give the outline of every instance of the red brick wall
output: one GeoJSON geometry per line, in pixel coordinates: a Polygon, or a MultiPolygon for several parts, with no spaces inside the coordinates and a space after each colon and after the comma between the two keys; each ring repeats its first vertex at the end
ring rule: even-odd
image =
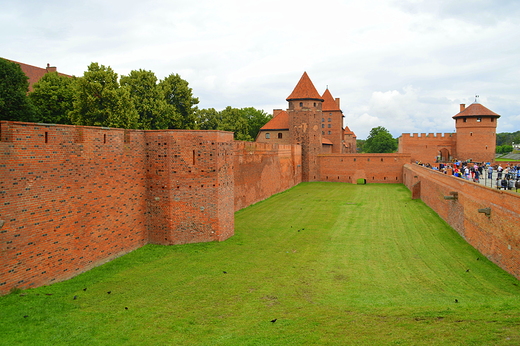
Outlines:
{"type": "Polygon", "coordinates": [[[0,249],[2,261],[0,267],[0,293],[4,293],[13,287],[33,287],[66,279],[143,245],[147,240],[145,215],[146,211],[145,167],[142,132],[134,132],[131,142],[125,143],[125,130],[61,126],[0,122],[0,219],[4,223],[0,230],[0,249]]]}
{"type": "Polygon", "coordinates": [[[404,168],[403,178],[406,186],[415,193],[416,197],[421,199],[447,222],[474,247],[502,268],[520,279],[520,234],[517,229],[520,224],[520,195],[511,192],[489,188],[481,185],[448,175],[443,174],[414,164],[406,164],[404,168]],[[451,196],[450,192],[457,192],[459,197],[455,200],[445,199],[444,196],[451,196]],[[491,207],[491,215],[487,216],[477,210],[491,207]]]}
{"type": "Polygon", "coordinates": [[[366,179],[366,183],[402,183],[402,168],[404,164],[410,162],[410,154],[404,154],[324,154],[319,156],[320,180],[325,181],[356,183],[358,179],[366,179]]]}
{"type": "Polygon", "coordinates": [[[298,184],[302,181],[301,154],[301,147],[296,145],[282,145],[253,142],[235,142],[234,167],[234,211],[239,210],[298,184]]]}
{"type": "Polygon", "coordinates": [[[301,145],[302,159],[302,181],[319,181],[318,156],[321,152],[322,147],[321,138],[321,120],[323,116],[322,111],[322,102],[310,99],[305,99],[301,100],[293,100],[289,101],[289,108],[287,111],[289,118],[289,127],[291,134],[291,144],[301,145]]]}
{"type": "Polygon", "coordinates": [[[453,159],[457,158],[456,146],[457,138],[457,134],[453,133],[444,133],[428,134],[422,133],[420,136],[416,133],[413,134],[405,133],[399,137],[399,144],[398,153],[410,153],[412,162],[420,161],[424,163],[435,163],[436,159],[441,149],[447,149],[450,155],[453,159]]]}
{"type": "Polygon", "coordinates": [[[497,122],[496,118],[490,117],[467,117],[465,123],[463,118],[456,118],[456,127],[458,136],[457,145],[457,152],[460,159],[464,160],[471,159],[476,162],[491,162],[495,159],[496,141],[496,130],[497,122]],[[481,118],[481,121],[476,120],[481,118]]]}
{"type": "Polygon", "coordinates": [[[232,132],[167,130],[169,131],[146,131],[147,136],[146,145],[147,166],[148,220],[149,242],[160,244],[178,244],[228,239],[233,233],[233,176],[232,172],[233,136],[232,132]]]}
{"type": "Polygon", "coordinates": [[[148,243],[174,244],[228,239],[233,233],[234,222],[233,173],[233,134],[229,132],[211,131],[145,131],[8,122],[2,121],[0,126],[0,249],[2,260],[0,267],[0,294],[7,293],[12,287],[34,287],[66,279],[148,243]]]}

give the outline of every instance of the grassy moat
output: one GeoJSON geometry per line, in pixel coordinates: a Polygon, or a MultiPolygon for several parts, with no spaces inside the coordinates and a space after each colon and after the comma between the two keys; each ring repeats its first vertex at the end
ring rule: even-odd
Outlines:
{"type": "Polygon", "coordinates": [[[0,298],[0,345],[346,345],[520,345],[520,282],[489,261],[464,241],[460,236],[420,200],[410,200],[410,193],[403,185],[389,184],[354,185],[339,183],[305,183],[235,213],[235,236],[223,242],[168,246],[149,245],[65,282],[18,292],[0,298]]]}

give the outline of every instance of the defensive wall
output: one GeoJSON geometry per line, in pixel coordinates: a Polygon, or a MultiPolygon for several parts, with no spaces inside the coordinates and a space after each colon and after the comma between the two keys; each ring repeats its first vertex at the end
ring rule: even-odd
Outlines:
{"type": "Polygon", "coordinates": [[[223,241],[234,234],[234,211],[266,198],[301,182],[301,147],[297,146],[234,142],[232,132],[169,130],[146,131],[0,121],[0,294],[4,294],[14,287],[23,288],[35,287],[67,279],[149,243],[164,244],[178,244],[208,241],[223,241]]]}
{"type": "MultiPolygon", "coordinates": [[[[35,287],[67,279],[149,243],[172,244],[225,240],[233,235],[235,211],[296,185],[302,181],[302,146],[233,141],[232,132],[172,130],[146,131],[0,121],[0,293],[8,293],[10,289],[35,287]]],[[[519,240],[512,228],[518,224],[519,197],[511,193],[491,189],[411,164],[409,154],[322,154],[317,156],[319,169],[317,180],[356,183],[359,178],[369,183],[405,183],[413,192],[414,197],[422,199],[475,247],[506,270],[519,277],[519,240]],[[453,191],[459,191],[458,200],[444,200],[453,191]],[[477,212],[490,206],[490,216],[477,212]]]]}
{"type": "Polygon", "coordinates": [[[414,164],[406,164],[403,169],[404,184],[412,191],[412,199],[420,198],[463,237],[466,241],[499,266],[516,277],[520,280],[520,233],[518,228],[520,224],[520,195],[512,192],[494,189],[414,164]]]}
{"type": "Polygon", "coordinates": [[[357,183],[359,179],[364,179],[366,183],[403,183],[403,165],[410,162],[410,154],[399,154],[393,153],[391,154],[325,154],[319,155],[320,179],[322,181],[357,183]]]}
{"type": "Polygon", "coordinates": [[[428,159],[423,163],[434,163],[442,149],[445,156],[444,158],[446,162],[456,158],[456,153],[457,133],[412,133],[403,133],[399,138],[398,153],[410,153],[412,162],[428,159]]]}
{"type": "Polygon", "coordinates": [[[234,163],[234,211],[239,210],[298,184],[302,181],[301,156],[301,146],[297,145],[287,145],[256,142],[235,142],[234,163]]]}

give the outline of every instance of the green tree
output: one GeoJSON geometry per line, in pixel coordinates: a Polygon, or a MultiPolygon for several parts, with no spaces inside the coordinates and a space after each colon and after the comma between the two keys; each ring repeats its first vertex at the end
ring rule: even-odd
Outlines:
{"type": "Polygon", "coordinates": [[[70,114],[72,123],[77,125],[100,126],[127,128],[137,128],[139,117],[131,97],[129,87],[120,87],[118,80],[118,76],[110,67],[106,67],[97,63],[92,63],[82,77],[78,78],[75,84],[74,103],[74,108],[70,114]]]}
{"type": "Polygon", "coordinates": [[[393,138],[389,131],[385,128],[380,126],[371,129],[370,133],[365,142],[363,148],[365,153],[391,153],[396,151],[398,146],[397,144],[397,140],[393,138]]]}
{"type": "Polygon", "coordinates": [[[196,128],[202,130],[217,130],[220,122],[221,118],[220,112],[216,111],[213,107],[208,109],[197,109],[195,112],[196,124],[197,124],[196,128]]]}
{"type": "Polygon", "coordinates": [[[249,133],[249,124],[243,112],[239,109],[228,106],[220,112],[221,121],[219,123],[218,128],[219,130],[230,131],[234,132],[234,137],[236,140],[251,141],[253,140],[249,133]]]}
{"type": "Polygon", "coordinates": [[[29,85],[27,77],[18,64],[15,63],[2,58],[0,58],[0,120],[21,121],[33,121],[34,119],[35,110],[27,96],[29,85]]]}
{"type": "Polygon", "coordinates": [[[199,102],[198,98],[193,97],[192,90],[189,86],[188,82],[184,80],[177,74],[172,74],[159,82],[159,87],[166,102],[169,105],[167,114],[168,122],[168,128],[183,129],[195,129],[197,125],[196,120],[195,112],[197,108],[196,106],[199,102]]]}
{"type": "Polygon", "coordinates": [[[241,108],[242,115],[248,123],[248,133],[250,137],[254,140],[256,137],[261,127],[267,123],[268,121],[272,119],[272,115],[268,114],[262,110],[258,110],[253,107],[241,108]]]}
{"type": "Polygon", "coordinates": [[[52,72],[44,75],[38,82],[33,85],[33,91],[29,94],[29,98],[36,108],[36,121],[44,123],[65,124],[71,124],[69,114],[73,108],[74,91],[73,87],[74,79],[66,76],[61,76],[56,72],[52,72]]]}
{"type": "Polygon", "coordinates": [[[145,129],[167,129],[169,124],[168,117],[168,106],[161,92],[157,83],[157,78],[152,71],[138,70],[132,70],[128,76],[121,76],[120,85],[128,88],[132,99],[139,117],[138,124],[138,128],[145,129]]]}

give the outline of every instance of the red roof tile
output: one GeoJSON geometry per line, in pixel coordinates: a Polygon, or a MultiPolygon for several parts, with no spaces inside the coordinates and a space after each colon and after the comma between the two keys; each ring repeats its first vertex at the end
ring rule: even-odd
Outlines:
{"type": "Polygon", "coordinates": [[[260,130],[288,130],[289,128],[289,120],[288,115],[286,111],[279,111],[272,119],[263,126],[260,130]]]}
{"type": "Polygon", "coordinates": [[[291,94],[286,100],[288,101],[292,100],[305,99],[313,99],[323,101],[306,72],[305,71],[300,80],[291,94]]]}
{"type": "Polygon", "coordinates": [[[357,137],[356,136],[354,132],[350,130],[348,126],[346,126],[344,130],[344,134],[353,135],[353,137],[357,137]]]}
{"type": "Polygon", "coordinates": [[[324,93],[322,97],[324,101],[322,105],[322,110],[325,111],[336,111],[340,110],[336,101],[331,94],[328,88],[324,93]]]}
{"type": "Polygon", "coordinates": [[[488,116],[499,118],[501,116],[490,110],[479,103],[472,103],[472,104],[451,118],[467,117],[488,116]]]}
{"type": "MultiPolygon", "coordinates": [[[[29,84],[29,91],[33,91],[32,86],[34,84],[42,78],[46,73],[51,72],[57,72],[56,67],[52,67],[48,64],[47,68],[41,68],[26,64],[11,60],[5,59],[15,63],[19,65],[22,70],[28,78],[29,84]]],[[[62,76],[70,77],[72,76],[61,73],[57,73],[62,76]]]]}
{"type": "Polygon", "coordinates": [[[333,142],[330,140],[326,138],[322,138],[322,145],[333,145],[333,142]]]}

